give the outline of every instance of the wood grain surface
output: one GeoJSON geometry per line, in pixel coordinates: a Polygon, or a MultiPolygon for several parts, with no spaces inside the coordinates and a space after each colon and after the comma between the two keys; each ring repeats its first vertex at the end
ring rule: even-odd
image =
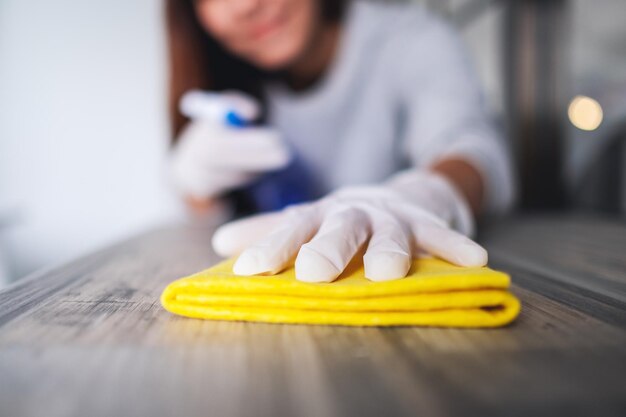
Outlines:
{"type": "Polygon", "coordinates": [[[487,416],[491,415],[534,416],[626,416],[626,224],[618,221],[576,216],[516,218],[488,228],[481,238],[490,251],[491,265],[512,274],[514,291],[523,301],[522,314],[514,324],[503,329],[475,330],[424,328],[356,328],[201,321],[174,316],[162,310],[157,299],[168,282],[214,264],[218,259],[210,248],[211,229],[198,226],[175,226],[154,231],[60,267],[27,278],[0,293],[0,416],[152,416],[487,416]]]}

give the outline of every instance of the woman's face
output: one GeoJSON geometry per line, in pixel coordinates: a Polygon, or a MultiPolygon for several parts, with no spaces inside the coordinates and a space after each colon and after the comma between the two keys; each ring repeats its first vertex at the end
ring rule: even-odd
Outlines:
{"type": "Polygon", "coordinates": [[[230,52],[254,65],[267,70],[276,70],[285,69],[304,53],[312,39],[320,19],[320,8],[317,0],[196,0],[195,7],[199,20],[207,31],[230,52]]]}

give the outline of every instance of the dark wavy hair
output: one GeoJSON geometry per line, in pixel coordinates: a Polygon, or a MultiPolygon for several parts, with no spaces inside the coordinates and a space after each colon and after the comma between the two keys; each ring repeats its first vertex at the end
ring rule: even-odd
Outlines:
{"type": "MultiPolygon", "coordinates": [[[[194,7],[194,0],[166,0],[166,19],[169,54],[169,112],[172,134],[174,139],[188,120],[178,111],[178,103],[182,95],[190,89],[209,89],[214,90],[237,89],[262,99],[261,94],[260,83],[268,74],[236,57],[227,51],[203,29],[197,18],[194,7]]],[[[323,17],[330,21],[337,21],[342,18],[345,7],[346,0],[317,0],[321,2],[323,17]]]]}

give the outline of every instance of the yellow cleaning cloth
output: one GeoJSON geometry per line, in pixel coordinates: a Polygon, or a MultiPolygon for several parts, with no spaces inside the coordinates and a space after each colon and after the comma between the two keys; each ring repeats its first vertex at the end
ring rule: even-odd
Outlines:
{"type": "Polygon", "coordinates": [[[439,259],[426,258],[415,260],[407,278],[384,282],[372,282],[364,278],[362,265],[351,264],[334,283],[305,283],[296,280],[293,268],[272,276],[237,276],[232,273],[233,258],[199,273],[171,282],[160,297],[163,307],[170,312],[189,317],[219,320],[359,326],[385,326],[406,325],[452,327],[494,327],[506,325],[515,319],[520,310],[520,302],[507,289],[510,283],[508,275],[485,267],[475,268],[457,267],[439,259]]]}

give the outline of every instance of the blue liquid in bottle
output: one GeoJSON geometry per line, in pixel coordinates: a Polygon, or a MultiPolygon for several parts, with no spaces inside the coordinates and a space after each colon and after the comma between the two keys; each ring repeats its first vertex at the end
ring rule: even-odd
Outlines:
{"type": "Polygon", "coordinates": [[[266,174],[247,188],[248,193],[252,198],[256,207],[259,212],[265,212],[279,210],[291,205],[310,201],[318,197],[310,174],[302,162],[298,158],[294,158],[294,160],[284,169],[266,174]]]}

